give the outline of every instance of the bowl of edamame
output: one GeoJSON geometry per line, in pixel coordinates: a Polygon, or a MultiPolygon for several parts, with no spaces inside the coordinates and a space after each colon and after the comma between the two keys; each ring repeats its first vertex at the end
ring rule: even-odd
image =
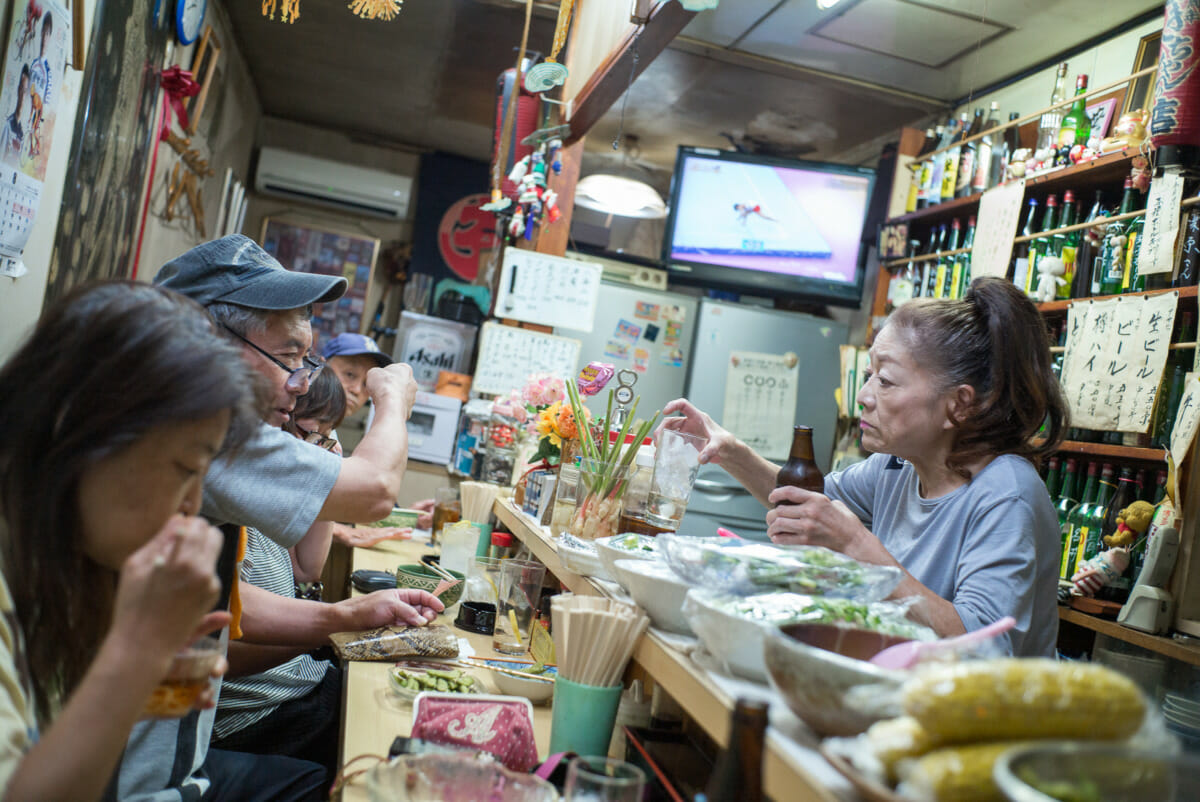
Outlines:
{"type": "Polygon", "coordinates": [[[389,671],[389,688],[397,696],[410,702],[422,691],[431,691],[449,693],[480,693],[484,690],[480,681],[470,674],[460,669],[450,668],[444,669],[419,669],[394,666],[389,671]]]}

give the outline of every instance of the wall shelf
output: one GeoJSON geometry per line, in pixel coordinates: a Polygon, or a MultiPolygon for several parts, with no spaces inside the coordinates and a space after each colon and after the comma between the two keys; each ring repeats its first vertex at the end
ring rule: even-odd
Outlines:
{"type": "Polygon", "coordinates": [[[1059,620],[1094,631],[1192,665],[1200,666],[1200,640],[1190,639],[1186,642],[1167,637],[1152,635],[1128,628],[1110,620],[1086,614],[1068,607],[1058,606],[1059,620]]]}
{"type": "Polygon", "coordinates": [[[1101,301],[1119,297],[1130,297],[1158,295],[1169,292],[1178,292],[1181,298],[1194,298],[1200,291],[1200,287],[1196,286],[1178,288],[1171,288],[1159,290],[1152,290],[1134,294],[1118,295],[1095,296],[1084,298],[1061,300],[1036,304],[1037,308],[1043,313],[1053,313],[1066,312],[1072,303],[1084,301],[1101,301]]]}
{"type": "MultiPolygon", "coordinates": [[[[1156,448],[1142,448],[1100,443],[1073,441],[1063,441],[1056,450],[1061,453],[1075,453],[1101,457],[1107,457],[1119,460],[1128,460],[1160,463],[1165,462],[1166,450],[1156,448]]],[[[1045,442],[1035,438],[1034,443],[1045,442]]]]}

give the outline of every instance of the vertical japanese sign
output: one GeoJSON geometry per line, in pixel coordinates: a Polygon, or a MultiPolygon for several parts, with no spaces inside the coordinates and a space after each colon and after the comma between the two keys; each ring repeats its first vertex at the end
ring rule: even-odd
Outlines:
{"type": "Polygon", "coordinates": [[[1068,335],[1062,382],[1071,407],[1072,423],[1083,428],[1144,432],[1149,430],[1167,356],[1177,303],[1177,292],[1141,298],[1119,298],[1096,302],[1080,302],[1072,305],[1068,314],[1068,335]]]}
{"type": "Polygon", "coordinates": [[[1024,178],[1005,183],[984,193],[980,201],[977,227],[971,256],[972,276],[1004,276],[1008,268],[1025,186],[1024,178]]]}

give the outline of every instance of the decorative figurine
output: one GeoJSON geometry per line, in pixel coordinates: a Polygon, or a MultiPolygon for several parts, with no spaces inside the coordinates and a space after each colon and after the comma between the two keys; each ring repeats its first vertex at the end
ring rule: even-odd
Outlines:
{"type": "Polygon", "coordinates": [[[1113,135],[1103,139],[1100,148],[1101,152],[1106,152],[1123,148],[1139,148],[1147,137],[1147,127],[1150,114],[1142,108],[1122,115],[1113,130],[1113,135]]]}

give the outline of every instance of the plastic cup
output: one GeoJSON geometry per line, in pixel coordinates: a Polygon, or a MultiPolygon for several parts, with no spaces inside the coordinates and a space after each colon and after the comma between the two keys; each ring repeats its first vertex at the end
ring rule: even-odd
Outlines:
{"type": "Polygon", "coordinates": [[[591,686],[567,680],[560,675],[556,678],[553,702],[552,725],[549,752],[554,753],[569,751],[586,754],[606,754],[608,749],[623,688],[620,684],[610,687],[591,686]]]}
{"type": "Polygon", "coordinates": [[[162,718],[177,718],[186,715],[193,707],[198,697],[209,685],[212,671],[222,654],[220,639],[214,636],[206,636],[196,641],[176,654],[167,674],[154,690],[143,709],[143,716],[162,718]]]}
{"type": "Polygon", "coordinates": [[[645,518],[650,524],[671,531],[676,531],[686,510],[699,468],[699,455],[708,442],[707,438],[673,430],[663,430],[655,458],[655,465],[648,497],[645,518]]]}
{"type": "Polygon", "coordinates": [[[640,802],[646,780],[644,772],[638,767],[626,762],[605,757],[577,756],[569,761],[564,793],[566,802],[640,802]]]}
{"type": "Polygon", "coordinates": [[[444,526],[441,537],[441,555],[440,564],[443,568],[465,574],[471,560],[474,559],[480,534],[478,526],[468,521],[457,521],[444,526]]]}
{"type": "Polygon", "coordinates": [[[543,564],[533,561],[509,559],[502,561],[500,572],[501,578],[493,643],[493,649],[503,654],[518,655],[528,652],[531,627],[536,620],[545,568],[543,564]]]}

